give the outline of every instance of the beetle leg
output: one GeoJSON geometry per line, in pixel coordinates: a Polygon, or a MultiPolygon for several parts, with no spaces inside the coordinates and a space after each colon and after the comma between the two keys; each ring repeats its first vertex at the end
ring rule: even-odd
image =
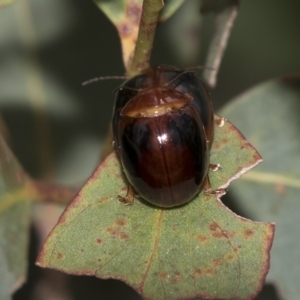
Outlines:
{"type": "Polygon", "coordinates": [[[225,123],[227,120],[225,118],[221,118],[219,119],[214,121],[217,126],[222,127],[223,127],[225,123]]]}
{"type": "Polygon", "coordinates": [[[133,200],[134,200],[135,193],[132,186],[130,185],[128,185],[127,189],[127,193],[125,197],[119,196],[118,195],[118,200],[121,204],[122,203],[126,205],[129,205],[133,204],[133,200]]]}
{"type": "Polygon", "coordinates": [[[223,168],[219,165],[221,164],[209,164],[210,171],[211,170],[214,172],[220,170],[218,169],[222,169],[223,168]]]}
{"type": "Polygon", "coordinates": [[[204,184],[203,188],[205,196],[206,195],[222,195],[226,193],[227,191],[227,189],[222,188],[214,190],[211,187],[210,181],[208,176],[206,176],[204,180],[204,184]]]}

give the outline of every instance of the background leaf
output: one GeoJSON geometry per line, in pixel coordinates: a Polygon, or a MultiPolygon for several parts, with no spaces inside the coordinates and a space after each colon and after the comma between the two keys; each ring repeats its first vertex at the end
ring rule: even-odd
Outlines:
{"type": "Polygon", "coordinates": [[[30,202],[27,196],[26,190],[27,186],[27,177],[15,159],[3,140],[2,136],[0,136],[0,278],[0,299],[7,300],[13,292],[21,286],[25,280],[27,271],[27,249],[29,237],[30,211],[30,202]]]}
{"type": "Polygon", "coordinates": [[[14,0],[0,0],[0,8],[3,8],[14,3],[16,1],[14,0]]]}
{"type": "Polygon", "coordinates": [[[257,148],[264,158],[264,163],[232,185],[230,189],[230,198],[235,208],[245,216],[260,221],[276,221],[276,234],[271,254],[271,265],[268,280],[276,285],[283,299],[295,300],[299,298],[300,290],[299,282],[300,272],[298,265],[300,258],[300,243],[298,226],[300,207],[299,195],[300,183],[300,121],[299,117],[300,105],[300,75],[271,80],[252,89],[235,99],[220,112],[235,124],[257,148]]]}
{"type": "Polygon", "coordinates": [[[164,3],[165,5],[162,11],[161,10],[160,18],[160,22],[164,22],[165,21],[173,15],[180,7],[184,2],[184,0],[165,0],[164,3]]]}
{"type": "Polygon", "coordinates": [[[122,49],[124,65],[128,66],[129,63],[134,51],[138,34],[139,24],[142,10],[142,6],[143,2],[142,0],[114,0],[110,1],[102,0],[94,0],[97,6],[102,10],[115,26],[118,31],[119,36],[122,44],[122,49]]]}
{"type": "MultiPolygon", "coordinates": [[[[61,217],[57,225],[48,238],[40,253],[37,264],[43,267],[55,268],[73,274],[94,275],[101,278],[115,278],[123,280],[137,290],[146,299],[185,299],[199,296],[217,299],[252,299],[262,287],[269,265],[269,250],[273,240],[274,224],[256,223],[233,214],[214,196],[202,194],[187,205],[173,209],[163,209],[152,207],[136,199],[133,205],[125,206],[117,201],[117,193],[125,193],[126,187],[117,157],[112,153],[95,172],[61,217]]],[[[227,186],[231,179],[238,176],[260,161],[260,157],[256,152],[232,125],[226,122],[223,127],[217,127],[211,160],[220,162],[223,169],[209,175],[214,187],[227,186]],[[232,155],[223,155],[229,152],[227,147],[231,148],[232,155]]]]}

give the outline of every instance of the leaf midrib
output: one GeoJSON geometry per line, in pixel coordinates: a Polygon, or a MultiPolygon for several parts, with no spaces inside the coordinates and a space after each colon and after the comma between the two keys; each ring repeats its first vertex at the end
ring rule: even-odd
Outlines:
{"type": "Polygon", "coordinates": [[[244,180],[256,182],[261,183],[265,183],[282,184],[288,187],[299,188],[300,188],[300,179],[297,179],[290,177],[274,173],[262,172],[256,171],[252,171],[242,176],[241,179],[244,180]]]}

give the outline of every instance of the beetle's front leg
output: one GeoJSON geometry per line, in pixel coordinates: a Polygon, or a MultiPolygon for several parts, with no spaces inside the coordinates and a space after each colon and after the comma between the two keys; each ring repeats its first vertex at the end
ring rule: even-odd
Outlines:
{"type": "MultiPolygon", "coordinates": [[[[227,189],[222,188],[214,190],[211,188],[210,179],[209,181],[209,176],[207,175],[204,180],[203,191],[204,189],[204,194],[209,195],[221,195],[226,193],[227,191],[227,189]]],[[[220,164],[210,164],[209,167],[212,171],[216,171],[220,169],[222,169],[221,168],[220,164]]]]}
{"type": "Polygon", "coordinates": [[[118,201],[121,203],[126,204],[124,205],[129,205],[133,204],[135,193],[135,192],[132,186],[130,185],[128,185],[127,189],[127,193],[125,197],[119,196],[118,197],[118,201]]]}

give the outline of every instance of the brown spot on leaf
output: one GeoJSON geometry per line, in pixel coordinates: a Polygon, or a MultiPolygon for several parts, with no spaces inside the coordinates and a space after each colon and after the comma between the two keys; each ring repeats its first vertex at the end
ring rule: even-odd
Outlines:
{"type": "Polygon", "coordinates": [[[197,270],[196,268],[192,276],[194,278],[195,278],[205,275],[212,275],[214,274],[214,270],[210,268],[204,269],[202,269],[198,268],[197,270]]]}
{"type": "Polygon", "coordinates": [[[234,260],[235,256],[234,254],[230,253],[231,254],[227,254],[225,257],[225,261],[226,260],[230,262],[234,260]]]}
{"type": "Polygon", "coordinates": [[[202,270],[200,269],[196,269],[193,274],[192,276],[193,278],[198,277],[203,275],[202,270]]]}
{"type": "Polygon", "coordinates": [[[209,229],[212,231],[214,231],[218,229],[218,227],[217,223],[213,222],[209,225],[209,229]]]}
{"type": "Polygon", "coordinates": [[[169,274],[165,272],[161,272],[160,274],[159,272],[159,276],[160,278],[165,280],[169,278],[169,274]]]}
{"type": "Polygon", "coordinates": [[[97,244],[101,244],[102,243],[102,239],[98,238],[96,241],[97,244]]]}
{"type": "Polygon", "coordinates": [[[209,229],[213,232],[212,235],[213,237],[218,238],[223,238],[225,237],[223,231],[221,230],[216,222],[214,222],[209,225],[209,229]]]}
{"type": "Polygon", "coordinates": [[[106,229],[106,233],[107,232],[111,235],[115,236],[119,234],[119,229],[115,227],[110,227],[106,229]]]}
{"type": "Polygon", "coordinates": [[[222,233],[221,229],[220,231],[217,231],[212,234],[212,236],[215,238],[219,238],[217,239],[222,238],[226,238],[226,236],[222,233]]]}
{"type": "Polygon", "coordinates": [[[203,235],[198,235],[197,238],[199,242],[203,243],[207,241],[207,237],[203,235]]]}
{"type": "Polygon", "coordinates": [[[129,239],[129,235],[127,233],[121,232],[120,235],[120,239],[125,240],[129,239]]]}
{"type": "Polygon", "coordinates": [[[244,231],[244,235],[246,239],[252,238],[254,234],[254,230],[252,229],[245,229],[244,231]]]}
{"type": "Polygon", "coordinates": [[[215,268],[221,264],[222,262],[222,260],[220,259],[214,259],[213,261],[213,265],[215,268]]]}
{"type": "Polygon", "coordinates": [[[216,222],[214,222],[209,225],[209,229],[214,232],[212,232],[212,236],[215,238],[227,238],[225,239],[233,238],[235,236],[235,232],[233,231],[230,232],[225,230],[222,230],[216,222]]]}
{"type": "Polygon", "coordinates": [[[121,238],[119,239],[125,240],[129,239],[129,235],[127,233],[123,232],[120,231],[120,228],[114,227],[110,227],[106,229],[106,232],[110,234],[111,236],[121,238]]]}
{"type": "Polygon", "coordinates": [[[242,246],[240,245],[237,247],[233,248],[233,251],[236,253],[240,251],[238,250],[240,250],[242,246]]]}
{"type": "Polygon", "coordinates": [[[128,23],[121,23],[118,27],[118,31],[120,36],[124,38],[125,37],[130,35],[133,31],[132,25],[131,27],[128,23]]]}
{"type": "Polygon", "coordinates": [[[126,14],[128,18],[129,18],[131,22],[136,24],[138,25],[140,21],[142,10],[142,6],[135,1],[130,1],[127,7],[127,9],[126,14]]]}
{"type": "Polygon", "coordinates": [[[204,274],[207,275],[213,275],[214,274],[214,270],[210,268],[203,270],[205,271],[204,274]]]}
{"type": "Polygon", "coordinates": [[[229,239],[231,239],[235,237],[236,236],[236,232],[235,231],[231,231],[223,230],[222,231],[223,236],[229,239]]]}
{"type": "Polygon", "coordinates": [[[228,138],[224,138],[223,140],[222,138],[221,144],[224,145],[231,143],[230,142],[228,138]]]}
{"type": "Polygon", "coordinates": [[[59,260],[63,259],[64,255],[60,252],[58,252],[56,256],[58,260],[59,260]]]}
{"type": "Polygon", "coordinates": [[[114,222],[119,226],[125,226],[126,224],[126,220],[124,219],[118,219],[114,222]]]}

